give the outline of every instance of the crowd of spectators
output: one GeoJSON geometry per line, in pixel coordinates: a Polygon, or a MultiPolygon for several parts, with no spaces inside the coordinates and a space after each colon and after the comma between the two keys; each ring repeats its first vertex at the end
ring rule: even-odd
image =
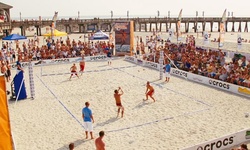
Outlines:
{"type": "MultiPolygon", "coordinates": [[[[227,61],[225,57],[225,53],[220,50],[213,50],[196,47],[195,42],[195,36],[186,36],[185,43],[171,43],[169,39],[165,42],[158,34],[154,34],[151,36],[147,36],[145,45],[141,37],[136,37],[137,44],[134,53],[142,54],[144,60],[153,61],[157,63],[159,62],[160,50],[164,50],[165,59],[170,59],[174,65],[180,69],[200,75],[243,86],[250,87],[250,60],[247,61],[245,56],[240,55],[236,55],[231,61],[227,61]],[[148,47],[148,53],[145,52],[145,47],[148,47]]],[[[26,42],[14,41],[16,42],[2,42],[2,50],[0,54],[0,62],[1,72],[5,74],[8,69],[8,65],[15,62],[17,57],[21,59],[23,62],[31,60],[66,58],[77,57],[82,55],[91,56],[105,53],[110,50],[112,53],[115,45],[105,41],[98,41],[94,42],[89,40],[87,42],[72,40],[68,36],[65,41],[61,38],[54,40],[50,39],[46,39],[46,41],[43,45],[39,43],[40,41],[38,37],[34,37],[34,39],[30,39],[26,42]]]]}
{"type": "Polygon", "coordinates": [[[110,43],[105,41],[101,41],[93,42],[94,41],[82,42],[81,40],[75,41],[74,39],[72,40],[68,37],[65,41],[61,38],[56,40],[46,39],[46,44],[39,46],[39,40],[37,40],[29,39],[28,42],[19,43],[19,41],[15,41],[15,47],[11,46],[14,44],[8,42],[4,43],[3,42],[3,46],[2,53],[12,62],[15,57],[19,57],[22,61],[36,60],[45,59],[49,59],[68,58],[75,57],[83,55],[88,56],[96,55],[97,53],[100,54],[106,52],[103,50],[111,49],[115,48],[113,44],[108,44],[110,43]]]}
{"type": "Polygon", "coordinates": [[[245,144],[241,144],[240,147],[236,148],[231,149],[233,150],[248,150],[248,146],[245,144]]]}
{"type": "MultiPolygon", "coordinates": [[[[35,36],[34,39],[30,39],[27,41],[22,42],[17,40],[12,42],[13,41],[7,42],[2,41],[2,48],[0,52],[0,63],[1,73],[6,75],[7,81],[10,80],[10,75],[8,75],[10,71],[10,64],[16,62],[18,58],[22,62],[27,62],[31,60],[37,60],[50,59],[69,58],[83,56],[90,56],[102,54],[106,53],[110,50],[112,52],[114,48],[114,43],[111,44],[107,41],[90,41],[84,42],[80,40],[76,41],[75,39],[71,40],[68,36],[66,40],[64,40],[61,38],[55,40],[49,39],[44,39],[46,42],[42,44],[40,42],[41,40],[35,36]]],[[[78,38],[81,39],[81,36],[78,38]]]]}
{"type": "Polygon", "coordinates": [[[247,61],[245,56],[239,55],[241,54],[236,54],[232,60],[227,60],[225,53],[220,50],[221,49],[215,50],[207,49],[196,47],[195,42],[195,37],[191,35],[186,37],[186,43],[177,43],[179,44],[168,42],[164,42],[156,36],[151,36],[150,40],[147,43],[149,54],[144,54],[143,57],[144,60],[153,61],[157,63],[159,62],[160,54],[160,50],[164,50],[165,59],[171,59],[173,67],[177,67],[182,70],[197,74],[208,77],[238,85],[248,87],[250,87],[250,60],[247,61]]]}

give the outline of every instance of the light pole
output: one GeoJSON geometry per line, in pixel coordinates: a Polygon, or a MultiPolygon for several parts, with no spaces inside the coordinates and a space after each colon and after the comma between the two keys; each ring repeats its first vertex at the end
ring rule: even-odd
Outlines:
{"type": "Polygon", "coordinates": [[[197,37],[198,39],[198,11],[196,11],[196,27],[197,37]]]}
{"type": "Polygon", "coordinates": [[[168,11],[168,18],[170,18],[170,11],[168,11]]]}
{"type": "Polygon", "coordinates": [[[129,11],[127,11],[127,17],[129,20],[129,11]]]}
{"type": "Polygon", "coordinates": [[[160,11],[158,9],[157,13],[158,19],[160,15],[160,11]]]}
{"type": "Polygon", "coordinates": [[[113,11],[111,11],[111,20],[113,17],[113,11]]]}
{"type": "Polygon", "coordinates": [[[20,22],[22,20],[21,17],[21,12],[19,13],[20,17],[20,22]]]}
{"type": "Polygon", "coordinates": [[[203,19],[204,17],[204,10],[202,13],[203,19]]]}
{"type": "Polygon", "coordinates": [[[80,19],[80,11],[78,11],[78,19],[80,19]]]}

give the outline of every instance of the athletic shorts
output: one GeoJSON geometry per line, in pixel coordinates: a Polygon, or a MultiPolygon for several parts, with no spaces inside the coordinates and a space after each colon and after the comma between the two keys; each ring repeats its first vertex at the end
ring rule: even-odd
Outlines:
{"type": "Polygon", "coordinates": [[[170,72],[165,72],[165,76],[166,78],[170,78],[170,72]]]}
{"type": "Polygon", "coordinates": [[[154,90],[150,91],[147,93],[150,97],[151,96],[154,94],[154,90]]]}
{"type": "Polygon", "coordinates": [[[85,131],[92,132],[93,131],[93,127],[92,122],[84,122],[84,125],[85,131]]]}
{"type": "Polygon", "coordinates": [[[71,75],[75,75],[73,74],[77,75],[77,72],[75,71],[71,71],[71,75]]]}
{"type": "Polygon", "coordinates": [[[84,67],[84,65],[80,65],[80,71],[83,72],[84,70],[85,65],[84,67]]]}
{"type": "Polygon", "coordinates": [[[118,108],[122,108],[123,107],[121,103],[117,103],[116,105],[118,108]]]}
{"type": "Polygon", "coordinates": [[[107,61],[111,61],[112,60],[111,57],[107,57],[107,61]]]}

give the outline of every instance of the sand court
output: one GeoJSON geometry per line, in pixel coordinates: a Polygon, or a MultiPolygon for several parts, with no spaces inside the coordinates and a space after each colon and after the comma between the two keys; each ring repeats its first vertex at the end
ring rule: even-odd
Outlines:
{"type": "Polygon", "coordinates": [[[85,72],[80,78],[74,77],[69,82],[69,69],[73,64],[52,65],[42,67],[42,77],[40,67],[34,67],[34,77],[36,89],[36,96],[35,100],[28,100],[20,101],[15,105],[10,103],[11,124],[17,148],[22,149],[55,149],[66,150],[70,142],[75,142],[76,150],[89,149],[94,149],[94,140],[85,140],[84,129],[82,125],[81,111],[86,101],[90,101],[90,108],[92,109],[95,121],[94,126],[94,136],[98,137],[99,130],[103,130],[107,133],[104,139],[107,149],[180,149],[237,131],[249,127],[250,120],[244,117],[244,112],[247,112],[250,105],[250,101],[243,97],[237,96],[183,79],[172,76],[169,83],[164,83],[164,80],[159,80],[159,72],[127,62],[122,59],[112,60],[112,65],[108,66],[106,61],[90,62],[86,62],[85,72]],[[120,86],[123,90],[122,103],[125,108],[124,118],[116,118],[117,109],[113,95],[114,91],[120,86]],[[155,89],[155,103],[151,99],[144,101],[147,80],[155,89]]]}

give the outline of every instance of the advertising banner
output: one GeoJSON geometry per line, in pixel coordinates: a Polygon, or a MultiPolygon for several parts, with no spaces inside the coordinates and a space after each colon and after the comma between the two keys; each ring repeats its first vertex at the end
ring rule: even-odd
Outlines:
{"type": "Polygon", "coordinates": [[[12,138],[11,134],[10,123],[8,107],[6,91],[5,78],[4,76],[0,75],[0,108],[0,149],[3,150],[13,150],[12,145],[12,138]]]}
{"type": "Polygon", "coordinates": [[[238,132],[228,135],[215,139],[199,144],[192,146],[188,148],[184,148],[184,150],[217,150],[230,149],[236,146],[238,146],[243,143],[248,142],[250,141],[250,129],[245,129],[247,130],[242,130],[238,132]]]}
{"type": "Polygon", "coordinates": [[[122,22],[116,22],[114,23],[115,39],[115,55],[132,55],[133,49],[134,32],[134,28],[133,21],[126,21],[122,22]]]}

